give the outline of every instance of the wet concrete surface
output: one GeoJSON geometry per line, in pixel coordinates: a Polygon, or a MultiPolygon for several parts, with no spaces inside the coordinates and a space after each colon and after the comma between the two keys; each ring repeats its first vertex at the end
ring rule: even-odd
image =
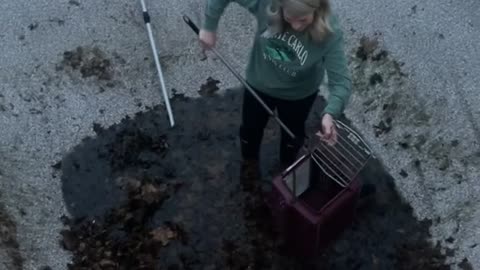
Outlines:
{"type": "MultiPolygon", "coordinates": [[[[451,269],[438,246],[429,242],[430,222],[420,222],[415,219],[411,207],[401,199],[395,188],[393,179],[376,159],[371,160],[361,174],[365,184],[374,184],[376,192],[360,199],[354,222],[331,247],[317,257],[309,260],[295,259],[286,253],[274,230],[261,189],[254,191],[246,190],[240,179],[240,154],[237,136],[241,104],[241,91],[232,90],[223,95],[207,95],[200,99],[192,99],[176,96],[172,105],[178,126],[169,128],[165,107],[155,107],[107,128],[94,125],[97,136],[86,138],[57,164],[52,165],[62,172],[62,189],[65,202],[71,215],[70,219],[66,218],[62,244],[75,255],[69,269],[131,269],[133,264],[141,269],[451,269]],[[93,243],[94,248],[85,253],[86,243],[93,243]],[[121,252],[120,246],[129,247],[121,252]]],[[[279,128],[272,119],[266,129],[262,152],[262,180],[256,180],[266,191],[273,176],[269,171],[275,166],[278,154],[279,128]]],[[[324,101],[319,96],[308,121],[309,135],[315,130],[324,101]]]]}

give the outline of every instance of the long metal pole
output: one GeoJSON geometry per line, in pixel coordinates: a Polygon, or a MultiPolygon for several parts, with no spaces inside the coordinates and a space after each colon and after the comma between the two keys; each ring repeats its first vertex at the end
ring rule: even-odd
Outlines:
{"type": "Polygon", "coordinates": [[[141,2],[143,13],[144,21],[146,25],[153,54],[158,74],[160,81],[164,99],[166,106],[171,126],[172,128],[175,124],[173,114],[171,109],[169,97],[166,89],[163,75],[162,70],[158,56],[156,45],[154,41],[152,30],[150,23],[150,16],[147,10],[144,0],[141,0],[141,2]]]}
{"type": "MultiPolygon", "coordinates": [[[[235,70],[215,48],[212,48],[212,50],[215,54],[224,64],[234,75],[247,89],[257,100],[265,109],[277,122],[292,139],[296,139],[296,137],[290,130],[278,117],[264,102],[257,94],[248,84],[244,78],[235,70]]],[[[188,24],[197,35],[199,34],[199,29],[188,17],[184,15],[183,17],[184,21],[188,24]]]]}

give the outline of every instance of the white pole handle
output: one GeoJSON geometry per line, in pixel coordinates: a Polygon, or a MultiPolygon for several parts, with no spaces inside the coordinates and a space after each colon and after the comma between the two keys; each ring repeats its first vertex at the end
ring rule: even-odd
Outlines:
{"type": "Polygon", "coordinates": [[[157,49],[154,40],[150,23],[150,17],[145,4],[144,0],[141,0],[141,2],[143,13],[144,21],[146,25],[149,37],[150,43],[154,57],[155,62],[162,89],[163,95],[167,109],[171,126],[172,127],[175,125],[172,111],[171,109],[169,97],[166,89],[163,75],[162,70],[158,56],[157,49]]]}

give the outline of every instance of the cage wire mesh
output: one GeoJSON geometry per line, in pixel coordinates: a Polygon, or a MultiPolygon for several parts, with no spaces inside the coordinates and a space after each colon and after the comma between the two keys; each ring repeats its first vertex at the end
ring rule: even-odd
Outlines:
{"type": "Polygon", "coordinates": [[[337,142],[333,145],[329,145],[325,142],[318,139],[314,146],[309,149],[311,150],[300,158],[294,163],[283,173],[285,184],[296,198],[301,195],[314,185],[321,189],[330,186],[332,182],[340,188],[348,188],[349,184],[356,178],[360,171],[364,168],[368,161],[373,155],[371,149],[358,133],[344,123],[337,120],[335,123],[337,131],[337,142]],[[318,173],[319,168],[322,173],[318,173]]]}

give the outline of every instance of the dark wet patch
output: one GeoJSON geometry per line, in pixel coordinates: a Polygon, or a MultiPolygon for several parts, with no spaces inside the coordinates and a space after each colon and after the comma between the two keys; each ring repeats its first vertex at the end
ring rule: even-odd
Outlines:
{"type": "MultiPolygon", "coordinates": [[[[403,201],[395,189],[394,181],[378,160],[372,159],[360,175],[366,184],[374,185],[376,192],[360,199],[354,222],[335,243],[317,258],[310,260],[297,260],[288,255],[278,239],[261,191],[244,191],[240,176],[240,154],[237,134],[240,119],[241,95],[236,91],[230,91],[224,97],[215,95],[193,100],[183,97],[177,97],[171,101],[177,124],[175,128],[170,128],[164,107],[156,107],[105,129],[95,126],[97,136],[86,138],[66,156],[58,166],[62,171],[63,194],[68,209],[73,216],[67,229],[67,236],[77,267],[81,266],[80,242],[90,245],[88,265],[117,263],[124,262],[126,258],[114,257],[118,237],[124,240],[123,247],[139,247],[126,253],[132,262],[155,260],[158,267],[135,268],[143,269],[300,269],[336,269],[449,269],[438,247],[428,243],[430,222],[420,222],[415,219],[411,207],[403,201]],[[152,207],[145,203],[133,207],[127,187],[133,183],[138,189],[150,183],[156,186],[155,190],[162,190],[161,202],[152,207]],[[158,231],[159,246],[152,231],[158,231]],[[96,225],[89,225],[93,219],[96,225]]],[[[277,164],[279,129],[273,120],[268,125],[262,149],[262,183],[266,189],[272,178],[268,171],[277,164]]],[[[307,133],[311,134],[318,125],[323,102],[319,97],[308,121],[307,133]]],[[[121,266],[106,266],[99,269],[127,269],[128,263],[121,266]]],[[[143,195],[139,201],[149,199],[143,195]]]]}
{"type": "Polygon", "coordinates": [[[93,76],[100,80],[108,81],[113,79],[113,71],[111,65],[111,61],[102,50],[97,47],[90,48],[88,47],[79,47],[74,50],[64,52],[62,62],[57,66],[57,70],[62,70],[66,68],[70,68],[74,70],[74,71],[78,70],[81,74],[83,78],[87,78],[93,76]]]}
{"type": "Polygon", "coordinates": [[[408,149],[410,146],[407,142],[402,142],[404,141],[398,143],[400,147],[404,149],[408,149]]]}
{"type": "Polygon", "coordinates": [[[35,23],[30,24],[28,27],[30,31],[32,31],[36,29],[39,25],[39,23],[37,22],[33,22],[35,23]]]}
{"type": "Polygon", "coordinates": [[[211,95],[216,93],[219,89],[218,84],[221,82],[210,77],[208,77],[206,83],[205,83],[201,85],[201,89],[199,90],[199,94],[203,96],[211,95]]]}
{"type": "Polygon", "coordinates": [[[18,242],[16,237],[17,233],[16,225],[5,209],[4,205],[0,201],[0,248],[3,252],[2,253],[8,256],[7,260],[0,263],[9,269],[16,270],[22,270],[23,268],[24,260],[21,255],[18,242]]]}
{"type": "Polygon", "coordinates": [[[460,264],[459,262],[459,265],[457,265],[461,268],[459,269],[466,270],[473,270],[473,266],[470,263],[465,257],[460,264]]]}
{"type": "Polygon", "coordinates": [[[381,50],[379,53],[372,57],[372,60],[375,61],[380,61],[387,58],[388,56],[388,52],[384,50],[381,50]]]}
{"type": "Polygon", "coordinates": [[[69,2],[67,2],[71,5],[78,6],[80,6],[80,2],[79,2],[75,0],[69,0],[69,2]]]}
{"type": "Polygon", "coordinates": [[[376,73],[375,72],[372,76],[371,74],[369,81],[370,81],[370,85],[374,86],[378,84],[383,82],[383,78],[380,74],[376,73]]]}

